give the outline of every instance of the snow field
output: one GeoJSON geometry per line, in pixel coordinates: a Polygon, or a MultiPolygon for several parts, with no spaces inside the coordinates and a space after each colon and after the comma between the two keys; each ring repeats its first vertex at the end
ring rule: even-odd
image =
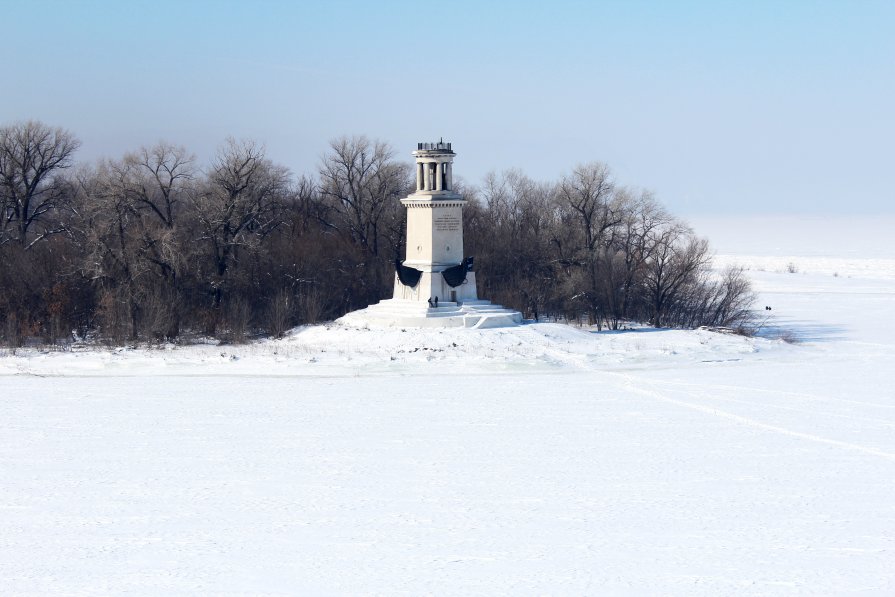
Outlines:
{"type": "Polygon", "coordinates": [[[530,325],[511,330],[374,331],[324,326],[299,329],[285,339],[248,345],[49,353],[22,351],[0,357],[0,589],[3,594],[357,594],[625,594],[886,595],[895,592],[895,331],[891,322],[895,290],[885,276],[834,277],[810,262],[797,274],[750,270],[764,303],[773,306],[765,338],[749,339],[702,331],[641,331],[594,334],[555,324],[530,325]],[[803,342],[792,344],[773,339],[782,329],[803,342]]]}

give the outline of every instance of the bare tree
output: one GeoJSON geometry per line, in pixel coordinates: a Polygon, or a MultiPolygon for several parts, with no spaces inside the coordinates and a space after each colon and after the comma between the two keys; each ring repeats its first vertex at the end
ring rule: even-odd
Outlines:
{"type": "Polygon", "coordinates": [[[126,155],[124,161],[128,164],[136,167],[134,185],[134,198],[139,204],[152,212],[166,227],[171,228],[175,223],[176,210],[183,201],[195,174],[195,157],[182,147],[162,142],[150,148],[143,147],[136,152],[126,155]]]}
{"type": "Polygon", "coordinates": [[[176,226],[181,209],[195,194],[195,157],[182,147],[160,142],[154,146],[126,154],[119,167],[127,170],[125,181],[127,194],[139,216],[138,222],[142,241],[141,256],[155,265],[165,284],[172,288],[177,285],[177,276],[185,257],[176,226]]]}
{"type": "Polygon", "coordinates": [[[64,225],[52,219],[53,213],[65,199],[69,189],[57,174],[71,165],[71,158],[81,143],[69,132],[61,128],[53,128],[36,121],[28,121],[0,128],[0,244],[16,241],[26,248],[51,235],[64,231],[64,225]]]}
{"type": "Polygon", "coordinates": [[[580,270],[573,275],[582,281],[577,283],[578,291],[572,298],[583,301],[587,307],[590,320],[600,327],[605,318],[607,305],[603,299],[601,286],[605,280],[606,261],[611,258],[609,254],[611,239],[609,232],[623,221],[623,196],[618,195],[608,165],[597,162],[577,166],[571,174],[563,177],[557,188],[557,197],[567,225],[558,230],[554,242],[560,253],[560,259],[567,267],[580,270]]]}
{"type": "MultiPolygon", "coordinates": [[[[337,216],[333,226],[342,230],[372,255],[379,255],[386,226],[391,223],[392,233],[396,229],[400,232],[402,214],[398,200],[406,193],[410,185],[408,167],[393,160],[394,152],[387,144],[379,141],[371,141],[365,136],[335,138],[330,144],[330,152],[323,156],[319,171],[321,196],[331,204],[337,216]]],[[[389,239],[392,245],[400,243],[394,239],[389,239]]]]}
{"type": "Polygon", "coordinates": [[[289,191],[289,172],[286,168],[275,165],[265,158],[263,147],[251,141],[237,141],[230,138],[221,149],[207,174],[205,186],[193,199],[193,215],[199,223],[199,241],[209,247],[216,278],[212,283],[216,306],[221,304],[222,286],[232,264],[239,259],[240,251],[252,252],[258,249],[261,241],[283,222],[282,213],[284,197],[289,191]]]}
{"type": "Polygon", "coordinates": [[[100,315],[105,327],[104,333],[116,339],[130,338],[135,340],[139,335],[139,313],[141,302],[141,279],[148,274],[152,264],[141,258],[140,217],[134,198],[134,166],[123,161],[103,161],[94,172],[81,172],[79,188],[82,194],[79,211],[85,252],[84,270],[96,283],[100,294],[99,305],[100,315]]]}
{"type": "Polygon", "coordinates": [[[711,260],[707,241],[694,236],[688,226],[680,222],[674,222],[651,234],[651,256],[646,263],[644,282],[649,309],[650,323],[656,327],[661,327],[664,323],[667,312],[679,296],[703,269],[707,268],[711,260]]]}
{"type": "Polygon", "coordinates": [[[555,269],[551,257],[550,243],[555,213],[552,207],[553,185],[536,182],[515,169],[498,174],[488,173],[481,191],[470,189],[466,196],[470,204],[464,209],[465,243],[468,251],[476,257],[477,282],[483,292],[501,303],[511,305],[521,310],[528,316],[536,319],[549,308],[548,303],[555,289],[555,269]]]}
{"type": "Polygon", "coordinates": [[[755,299],[755,295],[742,267],[729,267],[717,274],[706,270],[705,275],[698,278],[681,309],[683,315],[678,319],[687,327],[710,326],[731,327],[741,332],[746,332],[755,319],[751,307],[755,299]]]}
{"type": "Polygon", "coordinates": [[[613,201],[616,186],[608,166],[598,161],[577,166],[570,175],[563,177],[558,187],[558,197],[565,207],[579,218],[579,228],[584,234],[584,248],[589,251],[594,251],[607,229],[620,222],[619,211],[613,201]]]}
{"type": "Polygon", "coordinates": [[[655,199],[650,192],[644,191],[635,196],[625,189],[620,189],[619,194],[623,205],[621,222],[614,234],[606,270],[607,281],[604,285],[608,319],[607,323],[611,329],[618,329],[624,319],[634,318],[638,285],[644,274],[646,265],[650,260],[657,245],[652,240],[655,230],[670,223],[673,219],[655,199]]]}

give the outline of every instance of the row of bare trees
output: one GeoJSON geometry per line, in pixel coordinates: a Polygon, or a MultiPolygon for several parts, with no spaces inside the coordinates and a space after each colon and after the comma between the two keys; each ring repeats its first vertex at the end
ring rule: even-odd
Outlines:
{"type": "MultiPolygon", "coordinates": [[[[0,322],[0,343],[18,345],[30,338],[51,342],[79,337],[99,337],[112,342],[173,339],[206,335],[237,341],[255,334],[279,335],[297,324],[331,319],[391,295],[394,259],[403,255],[404,211],[398,200],[412,190],[411,170],[388,145],[359,136],[335,139],[319,162],[316,176],[294,177],[287,168],[270,161],[259,144],[229,139],[205,168],[183,147],[162,143],[94,164],[75,164],[73,157],[80,143],[70,132],[32,121],[0,127],[0,322]]],[[[711,273],[707,244],[669,214],[649,195],[617,187],[604,164],[583,165],[555,184],[536,182],[517,172],[488,176],[481,188],[467,187],[466,254],[476,254],[483,295],[524,311],[528,317],[573,319],[615,328],[632,319],[660,326],[732,325],[745,320],[752,294],[741,272],[729,271],[719,278],[711,273]]]]}
{"type": "Polygon", "coordinates": [[[750,320],[753,295],[747,278],[739,268],[716,274],[711,268],[711,255],[707,241],[696,236],[687,225],[667,212],[649,192],[635,192],[616,184],[607,166],[600,163],[583,164],[554,184],[537,183],[518,171],[488,175],[471,209],[472,233],[467,235],[467,243],[476,254],[486,295],[517,308],[532,318],[550,317],[579,321],[618,330],[627,322],[644,322],[659,327],[729,326],[742,329],[750,320]]]}

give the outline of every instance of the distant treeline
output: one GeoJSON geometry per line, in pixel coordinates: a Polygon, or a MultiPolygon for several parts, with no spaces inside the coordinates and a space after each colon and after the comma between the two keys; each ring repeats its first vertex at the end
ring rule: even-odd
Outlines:
{"type": "MultiPolygon", "coordinates": [[[[0,127],[0,343],[16,346],[33,337],[50,343],[90,337],[116,343],[138,340],[160,341],[207,335],[234,342],[259,334],[276,336],[298,324],[328,320],[392,295],[395,259],[404,257],[405,211],[398,200],[414,190],[411,165],[396,159],[391,146],[362,136],[334,139],[312,176],[294,177],[286,167],[267,160],[262,145],[228,139],[211,163],[202,167],[186,148],[163,143],[94,164],[75,164],[74,156],[80,144],[71,132],[32,121],[0,127]]],[[[648,194],[619,187],[604,164],[589,162],[555,182],[537,182],[516,171],[488,176],[480,187],[456,185],[469,202],[464,211],[465,254],[474,255],[480,295],[523,312],[527,318],[570,320],[616,329],[629,320],[669,327],[721,326],[740,327],[748,321],[752,294],[747,280],[739,269],[712,275],[708,245],[648,194]]]]}

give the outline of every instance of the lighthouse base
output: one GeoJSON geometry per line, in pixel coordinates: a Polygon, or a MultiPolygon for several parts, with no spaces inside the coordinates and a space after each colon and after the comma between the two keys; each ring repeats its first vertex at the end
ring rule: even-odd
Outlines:
{"type": "Polygon", "coordinates": [[[479,299],[469,300],[461,303],[449,301],[439,301],[438,307],[430,307],[426,302],[404,299],[389,299],[347,314],[335,321],[340,324],[356,327],[381,328],[409,327],[430,328],[473,328],[477,329],[516,326],[522,322],[522,313],[479,299]]]}
{"type": "Polygon", "coordinates": [[[475,272],[466,272],[464,281],[456,286],[451,286],[441,271],[422,271],[414,286],[404,285],[396,273],[393,298],[347,314],[335,321],[340,324],[358,327],[381,328],[407,327],[430,328],[489,328],[515,326],[522,322],[522,313],[477,298],[475,272]]]}

